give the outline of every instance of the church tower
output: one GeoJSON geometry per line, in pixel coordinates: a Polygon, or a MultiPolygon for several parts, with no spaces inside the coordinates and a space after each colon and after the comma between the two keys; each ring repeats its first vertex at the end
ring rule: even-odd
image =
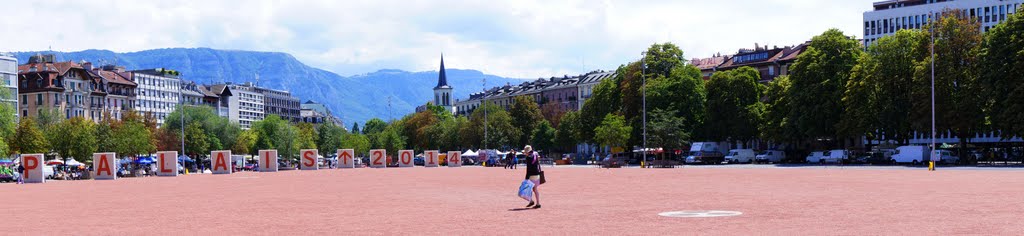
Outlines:
{"type": "Polygon", "coordinates": [[[439,74],[437,86],[433,89],[435,97],[433,103],[436,105],[444,107],[447,111],[451,111],[454,104],[452,96],[452,92],[453,88],[448,85],[443,58],[443,54],[442,53],[441,58],[439,74]]]}

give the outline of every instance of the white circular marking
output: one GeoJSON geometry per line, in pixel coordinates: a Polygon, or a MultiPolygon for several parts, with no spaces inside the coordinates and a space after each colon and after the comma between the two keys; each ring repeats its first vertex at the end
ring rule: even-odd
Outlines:
{"type": "Polygon", "coordinates": [[[709,210],[691,210],[687,211],[677,211],[663,212],[658,214],[661,216],[668,217],[691,218],[697,218],[720,217],[724,217],[741,215],[743,212],[733,211],[709,210]]]}

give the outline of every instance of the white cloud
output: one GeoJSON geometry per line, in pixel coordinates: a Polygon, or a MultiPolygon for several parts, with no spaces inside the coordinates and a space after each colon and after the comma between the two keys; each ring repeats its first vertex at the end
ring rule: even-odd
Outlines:
{"type": "Polygon", "coordinates": [[[475,69],[503,76],[529,78],[574,74],[596,69],[611,69],[636,58],[650,43],[671,41],[682,47],[689,57],[705,57],[717,52],[734,53],[737,49],[752,47],[754,43],[783,46],[800,43],[829,28],[839,28],[848,34],[860,36],[859,27],[862,13],[870,9],[872,0],[840,1],[816,0],[655,1],[581,0],[553,1],[532,0],[510,1],[401,1],[393,0],[371,1],[186,1],[182,0],[136,1],[99,0],[95,1],[13,1],[5,3],[5,20],[0,22],[0,35],[5,35],[0,51],[61,50],[107,49],[122,52],[171,47],[193,47],[286,52],[311,65],[346,75],[365,73],[384,68],[392,68],[417,71],[437,69],[438,53],[445,52],[448,67],[475,69]]]}

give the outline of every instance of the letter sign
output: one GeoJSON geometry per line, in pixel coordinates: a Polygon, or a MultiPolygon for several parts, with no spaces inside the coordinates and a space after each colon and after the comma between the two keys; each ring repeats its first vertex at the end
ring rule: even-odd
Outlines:
{"type": "Polygon", "coordinates": [[[424,151],[424,166],[427,167],[438,167],[439,159],[439,152],[436,150],[426,150],[428,151],[424,151]]]}
{"type": "Polygon", "coordinates": [[[386,150],[382,149],[373,149],[375,150],[370,150],[370,166],[374,168],[386,168],[387,161],[386,150]]]}
{"type": "Polygon", "coordinates": [[[278,172],[278,155],[277,150],[258,150],[259,158],[259,164],[260,172],[278,172]]]}
{"type": "Polygon", "coordinates": [[[461,153],[457,151],[449,151],[447,157],[448,155],[448,166],[451,167],[461,167],[462,165],[461,153]]]}
{"type": "Polygon", "coordinates": [[[354,162],[354,150],[352,149],[339,149],[337,150],[338,162],[338,167],[341,168],[353,168],[355,167],[354,162]]]}
{"type": "Polygon", "coordinates": [[[163,151],[157,153],[158,165],[158,169],[157,176],[178,176],[177,161],[177,151],[163,151]]]}
{"type": "Polygon", "coordinates": [[[94,153],[93,158],[93,168],[95,171],[95,175],[94,179],[101,180],[113,180],[117,178],[116,171],[116,166],[115,162],[116,158],[116,153],[94,153]]]}
{"type": "Polygon", "coordinates": [[[301,149],[300,152],[300,170],[318,170],[318,149],[301,149]]]}
{"type": "Polygon", "coordinates": [[[414,151],[412,150],[400,150],[399,153],[399,162],[398,160],[399,167],[414,167],[413,156],[414,158],[414,151]]]}
{"type": "Polygon", "coordinates": [[[43,154],[26,154],[21,156],[21,164],[24,168],[24,172],[21,173],[25,183],[41,183],[45,182],[45,177],[43,173],[43,168],[47,168],[43,165],[43,161],[44,157],[43,154]]]}
{"type": "Polygon", "coordinates": [[[231,164],[231,150],[222,150],[220,151],[212,151],[211,154],[212,174],[231,174],[233,170],[231,164]]]}

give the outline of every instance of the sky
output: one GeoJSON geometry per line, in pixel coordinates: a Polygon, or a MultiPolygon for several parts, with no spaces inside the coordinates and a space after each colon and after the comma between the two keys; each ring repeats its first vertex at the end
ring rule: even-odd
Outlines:
{"type": "Polygon", "coordinates": [[[716,53],[733,54],[741,48],[753,48],[754,44],[776,46],[797,45],[830,28],[836,28],[851,36],[862,38],[861,24],[863,12],[870,10],[874,0],[670,0],[666,1],[622,0],[556,0],[474,1],[470,0],[424,1],[249,0],[220,1],[216,0],[89,0],[4,1],[4,20],[0,21],[0,51],[77,51],[89,49],[103,49],[119,52],[131,52],[157,48],[204,47],[219,49],[286,52],[307,64],[345,76],[368,73],[383,69],[398,69],[410,71],[437,71],[440,53],[444,53],[446,68],[473,69],[504,77],[533,78],[580,74],[595,70],[613,70],[622,64],[639,59],[643,50],[654,43],[672,42],[682,48],[686,58],[710,57],[716,53]]]}

